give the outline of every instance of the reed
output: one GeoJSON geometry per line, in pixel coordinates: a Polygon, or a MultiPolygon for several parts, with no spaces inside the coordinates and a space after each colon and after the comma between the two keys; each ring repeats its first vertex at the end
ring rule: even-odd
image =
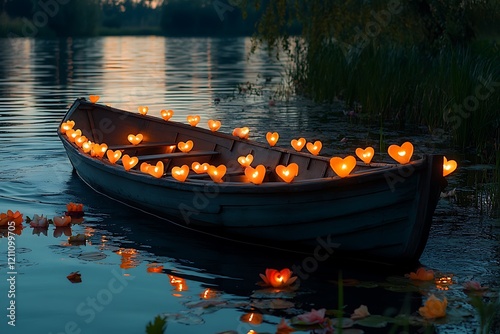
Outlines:
{"type": "Polygon", "coordinates": [[[367,46],[362,51],[345,54],[339,44],[329,43],[313,54],[307,54],[307,59],[301,59],[310,66],[296,66],[292,75],[302,89],[302,92],[318,101],[332,101],[337,98],[343,100],[348,108],[352,108],[357,101],[362,105],[365,118],[373,122],[376,118],[398,120],[402,125],[409,123],[426,125],[431,129],[441,128],[451,133],[456,145],[465,149],[472,145],[480,152],[492,145],[491,141],[500,121],[498,110],[500,103],[500,83],[494,81],[500,74],[500,59],[498,55],[467,48],[442,50],[438,55],[426,54],[418,48],[398,46],[367,46]]]}

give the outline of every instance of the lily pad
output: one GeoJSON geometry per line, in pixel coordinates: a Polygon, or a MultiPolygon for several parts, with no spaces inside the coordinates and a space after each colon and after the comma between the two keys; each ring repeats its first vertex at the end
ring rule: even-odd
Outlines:
{"type": "Polygon", "coordinates": [[[294,303],[286,300],[280,299],[267,299],[263,300],[256,300],[252,302],[252,306],[253,306],[260,309],[287,309],[292,308],[296,305],[294,303]]]}
{"type": "Polygon", "coordinates": [[[99,252],[86,252],[88,253],[83,253],[78,256],[77,258],[81,260],[90,261],[96,261],[104,259],[108,256],[103,253],[99,252]]]}
{"type": "Polygon", "coordinates": [[[355,324],[367,327],[376,328],[381,328],[386,327],[388,323],[390,323],[394,322],[394,318],[378,315],[372,315],[365,318],[356,321],[355,324]]]}
{"type": "Polygon", "coordinates": [[[263,289],[254,291],[254,293],[250,296],[251,298],[262,299],[273,299],[277,298],[286,299],[291,299],[295,297],[295,293],[293,292],[269,288],[271,289],[263,289]]]}
{"type": "Polygon", "coordinates": [[[191,312],[187,311],[180,311],[182,312],[174,313],[165,313],[161,315],[166,318],[169,322],[171,321],[186,325],[200,325],[205,323],[205,321],[200,316],[196,315],[191,312]]]}

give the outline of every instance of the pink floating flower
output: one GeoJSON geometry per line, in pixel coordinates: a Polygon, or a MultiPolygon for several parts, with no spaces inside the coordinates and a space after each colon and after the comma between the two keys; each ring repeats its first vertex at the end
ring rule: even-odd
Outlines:
{"type": "Polygon", "coordinates": [[[295,331],[295,329],[294,329],[288,325],[284,318],[283,317],[277,327],[277,331],[276,334],[288,334],[295,331]]]}
{"type": "Polygon", "coordinates": [[[46,227],[48,226],[48,222],[47,217],[44,217],[42,213],[41,217],[36,214],[34,214],[33,219],[29,222],[31,227],[46,227]]]}
{"type": "Polygon", "coordinates": [[[265,277],[263,274],[259,274],[263,281],[265,286],[271,286],[275,288],[280,288],[288,286],[292,284],[296,281],[297,277],[295,276],[292,277],[292,272],[290,269],[286,268],[279,271],[275,269],[271,269],[267,268],[265,273],[265,277]]]}
{"type": "Polygon", "coordinates": [[[463,284],[464,289],[468,291],[483,291],[488,289],[488,287],[481,286],[481,283],[476,281],[468,281],[463,284]]]}
{"type": "Polygon", "coordinates": [[[408,277],[413,280],[429,281],[434,279],[434,272],[431,270],[426,270],[425,268],[421,267],[415,272],[411,272],[409,275],[405,275],[408,277]]]}
{"type": "Polygon", "coordinates": [[[355,320],[362,319],[366,317],[370,316],[367,306],[363,305],[359,305],[361,306],[356,309],[355,309],[353,314],[351,315],[351,319],[355,320]]]}
{"type": "Polygon", "coordinates": [[[318,310],[312,309],[311,312],[308,312],[297,316],[297,319],[302,322],[306,324],[314,324],[323,323],[325,319],[325,315],[326,309],[322,309],[318,310]]]}

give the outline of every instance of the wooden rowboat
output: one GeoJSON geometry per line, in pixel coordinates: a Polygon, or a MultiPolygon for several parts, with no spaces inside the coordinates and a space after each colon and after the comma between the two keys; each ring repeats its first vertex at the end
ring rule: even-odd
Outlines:
{"type": "Polygon", "coordinates": [[[333,254],[347,254],[358,257],[395,263],[418,260],[426,244],[434,211],[445,182],[443,175],[443,157],[438,155],[426,155],[407,164],[371,163],[358,162],[349,176],[340,179],[330,167],[330,158],[267,145],[226,134],[146,115],[141,115],[86,101],[82,98],[76,100],[62,120],[61,125],[70,120],[75,121],[74,129],[78,129],[93,143],[106,143],[109,149],[138,158],[139,163],[127,172],[121,160],[112,164],[107,157],[97,158],[86,153],[59,128],[58,135],[78,176],[95,191],[133,207],[202,230],[207,230],[214,234],[229,235],[249,241],[257,241],[272,245],[306,248],[317,261],[333,254]],[[171,168],[183,165],[190,166],[194,162],[228,166],[221,183],[214,182],[209,175],[191,172],[183,183],[173,178],[171,168]],[[267,167],[264,182],[258,185],[250,183],[237,159],[250,153],[255,158],[251,166],[263,165],[267,167]],[[296,163],[300,169],[291,183],[284,182],[276,175],[275,166],[296,163]],[[164,171],[159,178],[140,171],[139,166],[144,162],[154,165],[159,161],[163,161],[164,171]],[[194,147],[189,153],[177,152],[177,143],[194,141],[194,147]],[[142,143],[133,146],[127,139],[128,134],[143,134],[142,143]]]}

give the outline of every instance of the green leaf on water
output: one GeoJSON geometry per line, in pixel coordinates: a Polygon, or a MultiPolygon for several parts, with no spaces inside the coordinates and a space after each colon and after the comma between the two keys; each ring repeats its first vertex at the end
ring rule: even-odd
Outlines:
{"type": "Polygon", "coordinates": [[[386,327],[388,323],[392,323],[394,322],[394,318],[380,315],[372,315],[365,318],[355,321],[355,324],[367,327],[377,328],[381,328],[386,327]]]}
{"type": "Polygon", "coordinates": [[[165,317],[161,317],[160,315],[156,316],[153,323],[150,321],[146,326],[146,333],[149,334],[161,334],[165,333],[166,327],[167,322],[165,317]]]}

